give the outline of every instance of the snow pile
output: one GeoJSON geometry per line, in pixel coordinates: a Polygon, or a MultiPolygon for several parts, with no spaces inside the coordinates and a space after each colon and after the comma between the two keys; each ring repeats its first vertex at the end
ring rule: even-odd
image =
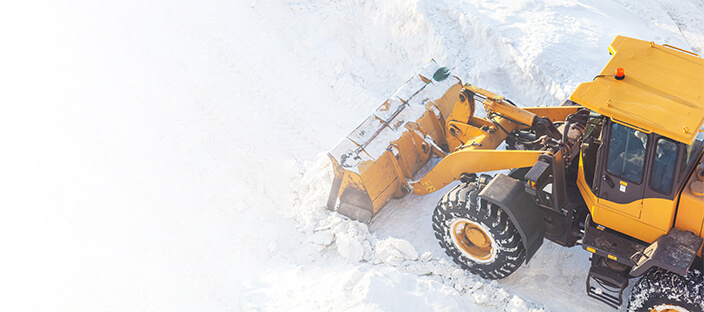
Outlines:
{"type": "MultiPolygon", "coordinates": [[[[328,159],[321,157],[312,170],[303,175],[291,213],[301,231],[305,233],[309,242],[321,253],[334,252],[348,264],[362,263],[366,266],[371,265],[370,270],[376,277],[386,279],[386,283],[394,287],[396,293],[406,285],[408,278],[413,277],[414,283],[432,283],[436,285],[446,285],[465,297],[464,305],[477,305],[472,309],[494,309],[510,311],[546,311],[545,307],[527,302],[504,289],[495,282],[490,283],[459,268],[445,257],[436,255],[428,251],[420,254],[414,246],[407,240],[389,236],[382,238],[370,231],[368,226],[327,210],[325,206],[332,176],[328,159]]],[[[368,301],[376,302],[374,298],[383,294],[373,294],[374,289],[356,283],[357,290],[363,289],[369,293],[368,301]]],[[[438,293],[429,289],[421,295],[428,298],[438,297],[438,293]]],[[[416,223],[424,221],[418,219],[416,223]]]]}

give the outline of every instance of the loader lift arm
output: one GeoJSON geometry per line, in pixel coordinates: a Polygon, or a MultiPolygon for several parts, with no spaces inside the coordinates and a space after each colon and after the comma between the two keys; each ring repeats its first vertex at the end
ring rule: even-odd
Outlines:
{"type": "Polygon", "coordinates": [[[382,105],[354,131],[339,143],[329,154],[334,169],[334,179],[328,202],[328,207],[356,220],[367,222],[392,198],[399,198],[412,193],[421,195],[436,191],[457,180],[464,174],[532,166],[544,151],[531,150],[511,151],[497,151],[498,146],[517,130],[532,130],[539,140],[561,140],[561,135],[554,125],[553,121],[565,120],[567,116],[576,112],[580,107],[576,106],[519,108],[503,97],[469,84],[463,85],[459,78],[449,76],[449,72],[432,61],[382,105]],[[444,158],[421,178],[415,176],[433,158],[444,158]],[[474,117],[475,105],[480,102],[488,113],[484,118],[474,117]]]}

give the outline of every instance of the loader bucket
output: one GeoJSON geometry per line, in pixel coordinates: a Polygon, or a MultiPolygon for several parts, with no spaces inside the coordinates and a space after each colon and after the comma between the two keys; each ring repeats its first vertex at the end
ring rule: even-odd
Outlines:
{"type": "Polygon", "coordinates": [[[400,198],[412,192],[413,188],[407,183],[434,155],[443,157],[448,151],[444,128],[445,123],[444,116],[448,116],[452,110],[462,86],[461,82],[450,74],[448,70],[432,61],[407,82],[388,99],[370,116],[350,134],[335,146],[329,154],[334,170],[334,179],[328,202],[328,208],[339,212],[349,217],[367,223],[392,198],[400,198]]]}

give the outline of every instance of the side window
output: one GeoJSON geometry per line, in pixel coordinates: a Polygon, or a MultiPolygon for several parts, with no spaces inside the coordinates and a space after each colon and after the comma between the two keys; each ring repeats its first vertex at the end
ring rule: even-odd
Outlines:
{"type": "Polygon", "coordinates": [[[685,173],[686,169],[690,167],[695,159],[694,158],[694,152],[699,149],[698,147],[704,140],[704,125],[702,127],[697,135],[694,143],[690,145],[684,145],[684,151],[681,164],[679,178],[680,182],[686,178],[685,173]]]}
{"type": "Polygon", "coordinates": [[[607,171],[612,174],[637,183],[642,183],[644,160],[647,142],[647,135],[640,131],[616,123],[612,123],[608,155],[607,171]]]}
{"type": "Polygon", "coordinates": [[[664,194],[669,194],[671,190],[674,176],[677,153],[677,143],[665,138],[660,138],[657,142],[650,187],[654,190],[664,194]]]}
{"type": "Polygon", "coordinates": [[[678,180],[682,181],[685,175],[684,173],[687,168],[688,168],[690,163],[693,159],[692,154],[693,149],[693,145],[686,145],[684,149],[684,153],[683,153],[680,171],[680,179],[678,180]]]}

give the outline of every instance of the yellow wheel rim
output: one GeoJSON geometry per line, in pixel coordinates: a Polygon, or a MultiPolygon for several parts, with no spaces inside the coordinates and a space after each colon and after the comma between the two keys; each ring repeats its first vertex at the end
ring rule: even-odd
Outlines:
{"type": "Polygon", "coordinates": [[[451,228],[451,235],[456,245],[461,249],[472,257],[478,260],[489,260],[494,254],[495,250],[493,241],[488,233],[478,224],[470,220],[462,219],[453,222],[451,228]]]}
{"type": "Polygon", "coordinates": [[[688,310],[681,307],[670,305],[659,305],[650,310],[652,311],[650,312],[688,312],[688,310]]]}

